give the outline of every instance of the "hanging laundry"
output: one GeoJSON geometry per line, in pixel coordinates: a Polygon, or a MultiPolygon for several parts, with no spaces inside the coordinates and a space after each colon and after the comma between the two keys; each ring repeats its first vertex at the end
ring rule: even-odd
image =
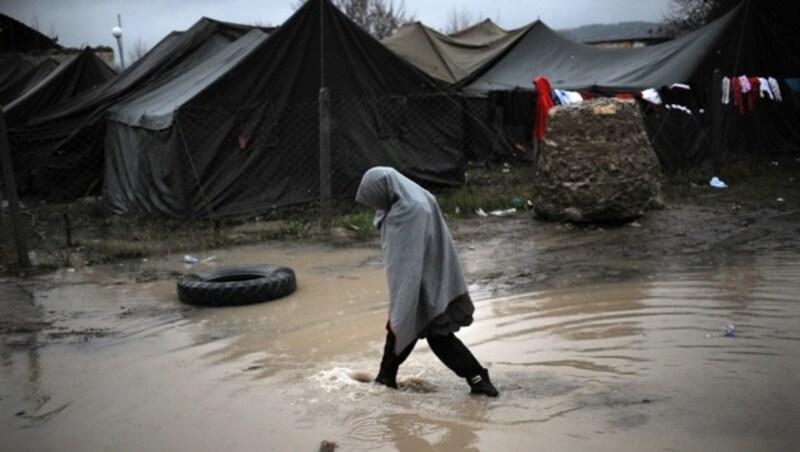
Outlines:
{"type": "Polygon", "coordinates": [[[722,78],[721,82],[722,96],[721,100],[722,104],[728,105],[730,98],[730,79],[726,76],[722,78]]]}
{"type": "Polygon", "coordinates": [[[668,109],[681,111],[688,114],[693,114],[693,110],[698,106],[690,85],[681,83],[674,83],[668,86],[664,86],[658,91],[664,104],[664,107],[668,109]]]}
{"type": "Polygon", "coordinates": [[[677,104],[667,104],[665,107],[668,109],[672,109],[684,112],[691,115],[692,113],[691,109],[685,106],[677,104]]]}
{"type": "Polygon", "coordinates": [[[569,100],[567,95],[565,91],[558,89],[553,89],[553,99],[556,105],[565,105],[569,104],[569,100]]]}
{"type": "Polygon", "coordinates": [[[582,96],[579,92],[575,91],[566,91],[566,93],[571,104],[572,103],[578,103],[583,101],[583,97],[582,96]]]}
{"type": "Polygon", "coordinates": [[[731,94],[732,92],[733,105],[737,107],[740,114],[744,114],[746,110],[745,109],[745,105],[743,95],[742,81],[740,77],[735,77],[735,76],[731,78],[731,94]]]}
{"type": "Polygon", "coordinates": [[[537,105],[533,133],[534,137],[541,143],[544,139],[546,128],[546,123],[549,111],[554,105],[551,95],[551,86],[549,80],[541,75],[532,80],[537,92],[537,105]]]}
{"type": "Polygon", "coordinates": [[[767,97],[774,99],[772,91],[770,87],[769,81],[764,77],[758,77],[759,83],[759,95],[761,98],[767,97]]]}
{"type": "Polygon", "coordinates": [[[760,90],[760,82],[758,77],[751,76],[747,78],[750,88],[748,95],[748,107],[749,111],[754,111],[756,99],[760,90]]]}
{"type": "Polygon", "coordinates": [[[746,75],[742,75],[738,77],[741,85],[741,90],[743,94],[749,93],[751,89],[751,87],[749,79],[746,75]]]}
{"type": "Polygon", "coordinates": [[[643,99],[650,102],[654,104],[660,105],[662,104],[662,100],[657,90],[653,88],[648,88],[650,89],[643,90],[641,93],[643,99]]]}
{"type": "Polygon", "coordinates": [[[771,90],[774,96],[777,101],[782,102],[782,99],[780,87],[778,82],[777,79],[776,79],[772,77],[768,77],[768,82],[771,90]]]}
{"type": "Polygon", "coordinates": [[[566,105],[581,102],[583,101],[583,97],[578,92],[574,91],[570,91],[558,89],[553,89],[553,98],[557,105],[566,105]]]}

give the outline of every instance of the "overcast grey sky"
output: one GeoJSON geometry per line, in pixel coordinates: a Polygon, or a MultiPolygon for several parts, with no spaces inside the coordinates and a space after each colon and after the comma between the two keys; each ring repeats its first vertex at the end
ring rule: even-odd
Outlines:
{"type": "MultiPolygon", "coordinates": [[[[57,34],[61,45],[70,47],[108,45],[116,50],[117,44],[110,31],[117,23],[117,14],[121,15],[126,57],[135,42],[140,39],[149,49],[174,30],[185,30],[204,16],[219,20],[246,24],[279,25],[293,13],[296,0],[0,0],[0,11],[28,25],[37,22],[39,30],[47,35],[57,34]]],[[[425,24],[436,29],[444,29],[453,13],[465,12],[476,22],[489,17],[504,28],[515,28],[539,19],[554,29],[570,28],[590,23],[612,23],[636,20],[659,22],[668,10],[669,0],[404,0],[406,12],[425,24]]]]}

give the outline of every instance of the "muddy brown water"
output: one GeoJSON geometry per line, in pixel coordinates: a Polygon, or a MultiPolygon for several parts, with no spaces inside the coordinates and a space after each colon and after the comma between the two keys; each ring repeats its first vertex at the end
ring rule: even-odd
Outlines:
{"type": "MultiPolygon", "coordinates": [[[[373,246],[343,247],[312,243],[307,245],[260,245],[196,256],[210,261],[193,266],[269,263],[291,266],[297,273],[299,290],[285,298],[257,305],[216,309],[188,307],[177,300],[175,280],[163,272],[190,270],[177,255],[128,266],[99,266],[55,273],[33,295],[46,328],[10,334],[0,348],[0,450],[74,450],[313,451],[325,439],[336,442],[340,451],[587,450],[773,451],[794,449],[800,441],[800,252],[746,252],[703,258],[675,255],[643,262],[637,276],[581,283],[580,275],[563,274],[563,284],[492,287],[473,280],[471,288],[477,307],[474,324],[458,334],[487,367],[502,396],[496,399],[469,396],[467,384],[450,373],[421,341],[399,374],[401,390],[395,391],[358,381],[374,376],[382,348],[387,306],[387,287],[379,249],[373,246]],[[149,272],[162,277],[140,278],[149,272]]],[[[468,274],[482,265],[479,252],[461,254],[468,274]]],[[[623,263],[603,262],[610,269],[623,263]]]]}

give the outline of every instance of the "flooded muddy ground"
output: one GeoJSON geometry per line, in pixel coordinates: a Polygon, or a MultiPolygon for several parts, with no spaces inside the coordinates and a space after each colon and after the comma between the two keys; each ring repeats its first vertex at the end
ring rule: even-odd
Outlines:
{"type": "Polygon", "coordinates": [[[422,341],[401,370],[399,392],[359,381],[373,377],[382,351],[387,303],[386,279],[377,241],[315,240],[261,244],[194,254],[207,262],[187,266],[180,255],[118,264],[69,269],[29,279],[3,278],[0,329],[0,450],[317,450],[322,440],[336,441],[339,450],[646,450],[718,451],[791,450],[800,440],[800,254],[798,200],[788,196],[780,202],[669,205],[627,225],[581,226],[540,222],[525,212],[509,218],[483,218],[451,224],[476,306],[475,323],[458,334],[488,369],[501,394],[497,399],[470,396],[467,384],[445,369],[422,341]],[[271,302],[233,308],[199,308],[179,303],[175,283],[182,274],[212,266],[259,263],[286,265],[296,270],[299,288],[294,294],[271,302]]]}

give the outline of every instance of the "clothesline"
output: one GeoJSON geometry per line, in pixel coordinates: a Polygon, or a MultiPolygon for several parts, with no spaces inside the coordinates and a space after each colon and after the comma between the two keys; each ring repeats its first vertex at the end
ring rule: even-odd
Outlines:
{"type": "Polygon", "coordinates": [[[772,77],[763,77],[740,75],[742,76],[723,77],[721,82],[722,96],[721,102],[726,105],[730,104],[732,96],[733,105],[737,107],[740,114],[744,114],[748,111],[753,111],[755,107],[756,96],[763,98],[767,97],[778,102],[782,102],[782,97],[780,87],[777,80],[772,77]]]}
{"type": "MultiPolygon", "coordinates": [[[[739,75],[741,76],[723,77],[722,82],[722,103],[728,106],[732,101],[742,114],[754,110],[757,97],[782,102],[783,100],[780,85],[777,79],[773,77],[739,75]]],[[[686,105],[679,103],[664,103],[657,89],[649,88],[634,94],[627,94],[622,96],[628,98],[639,98],[657,105],[663,105],[667,108],[680,110],[692,114],[691,109],[686,105]]],[[[558,89],[551,89],[551,95],[554,105],[566,105],[581,102],[593,96],[581,92],[558,89]]],[[[692,90],[689,85],[681,83],[675,83],[667,87],[661,88],[692,90]]]]}

